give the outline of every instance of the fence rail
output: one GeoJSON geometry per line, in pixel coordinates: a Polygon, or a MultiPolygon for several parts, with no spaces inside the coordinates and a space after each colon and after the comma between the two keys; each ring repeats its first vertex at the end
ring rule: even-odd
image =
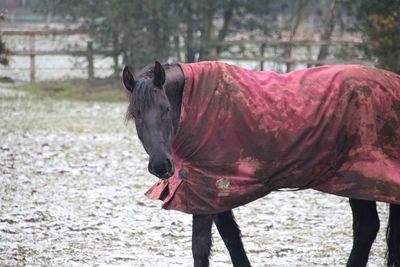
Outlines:
{"type": "Polygon", "coordinates": [[[329,41],[313,40],[308,39],[298,40],[286,41],[288,40],[261,40],[251,39],[249,40],[230,40],[219,42],[214,43],[214,46],[238,45],[243,45],[252,44],[256,45],[279,46],[289,46],[287,45],[296,46],[320,46],[324,45],[335,46],[340,45],[338,46],[349,45],[365,45],[366,43],[362,41],[358,40],[354,41],[340,40],[333,40],[329,41]]]}
{"type": "MultiPolygon", "coordinates": [[[[37,56],[47,56],[60,55],[81,56],[85,56],[88,54],[88,50],[81,50],[73,51],[65,49],[60,49],[58,50],[50,50],[52,51],[46,50],[37,50],[32,53],[32,51],[28,50],[9,50],[9,55],[16,56],[29,56],[33,54],[37,56]]],[[[108,56],[110,56],[114,53],[110,50],[98,50],[92,49],[93,53],[96,54],[108,56]]]]}
{"type": "Polygon", "coordinates": [[[244,61],[272,62],[279,63],[296,65],[297,64],[302,64],[311,66],[324,65],[347,64],[360,64],[373,65],[374,61],[369,60],[357,59],[327,59],[321,60],[313,59],[307,58],[309,59],[299,59],[282,57],[278,57],[268,56],[270,57],[262,56],[222,56],[218,58],[221,60],[244,61]]]}
{"type": "Polygon", "coordinates": [[[6,35],[65,35],[82,34],[86,34],[86,32],[81,30],[75,29],[55,29],[35,30],[28,30],[14,29],[10,29],[4,28],[6,29],[1,29],[1,34],[6,35]]]}

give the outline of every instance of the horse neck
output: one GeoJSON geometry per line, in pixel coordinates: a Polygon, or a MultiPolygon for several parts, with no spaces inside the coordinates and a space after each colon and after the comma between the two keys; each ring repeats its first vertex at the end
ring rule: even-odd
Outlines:
{"type": "Polygon", "coordinates": [[[174,132],[175,134],[179,125],[179,121],[181,112],[182,98],[185,78],[184,80],[184,74],[181,68],[178,64],[173,64],[165,68],[166,74],[166,81],[164,87],[166,91],[166,94],[169,100],[171,107],[173,122],[174,132]]]}

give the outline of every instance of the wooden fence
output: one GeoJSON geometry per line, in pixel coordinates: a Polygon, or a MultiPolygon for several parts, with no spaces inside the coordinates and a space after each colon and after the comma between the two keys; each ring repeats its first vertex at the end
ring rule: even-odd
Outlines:
{"type": "Polygon", "coordinates": [[[221,53],[218,57],[219,60],[250,61],[259,62],[261,71],[262,69],[263,71],[265,62],[269,62],[280,63],[290,65],[303,64],[309,67],[311,66],[337,64],[362,64],[373,65],[375,62],[364,57],[351,56],[339,58],[339,57],[319,59],[317,54],[312,52],[313,48],[317,48],[317,52],[322,46],[326,46],[333,50],[346,47],[354,51],[361,51],[363,46],[369,45],[360,40],[350,41],[339,40],[331,41],[299,40],[288,41],[274,40],[236,40],[234,41],[225,41],[213,44],[214,47],[221,47],[225,48],[232,47],[239,47],[242,52],[236,53],[221,53]],[[302,48],[306,51],[305,56],[301,57],[291,52],[288,57],[286,51],[289,49],[295,49],[298,48],[302,48]],[[274,49],[274,53],[266,55],[266,50],[270,48],[274,49]],[[252,53],[244,53],[244,51],[248,50],[248,47],[252,47],[252,53]]]}
{"type": "Polygon", "coordinates": [[[111,50],[98,50],[93,48],[93,42],[89,40],[87,41],[86,50],[57,49],[51,50],[40,50],[36,49],[36,36],[43,36],[70,35],[85,34],[85,32],[74,30],[1,30],[1,34],[5,36],[29,36],[29,49],[25,50],[16,50],[10,49],[9,54],[12,56],[30,56],[30,79],[31,83],[35,82],[36,67],[35,60],[35,56],[48,56],[65,55],[86,57],[87,61],[87,73],[89,79],[93,79],[95,74],[94,65],[94,56],[99,55],[108,56],[113,58],[113,63],[114,75],[119,75],[119,53],[111,50]]]}
{"type": "MultiPolygon", "coordinates": [[[[327,46],[331,48],[344,47],[356,47],[360,51],[359,47],[366,45],[361,41],[333,41],[295,40],[290,42],[286,41],[268,40],[238,40],[213,43],[210,47],[223,52],[218,55],[216,59],[221,60],[246,61],[259,62],[260,69],[263,70],[265,62],[271,62],[281,64],[286,64],[287,68],[286,70],[290,70],[290,65],[303,64],[307,66],[334,64],[358,63],[365,64],[373,64],[373,61],[363,58],[352,57],[340,58],[330,58],[319,60],[313,52],[313,48],[319,48],[323,46],[327,46]],[[289,49],[296,49],[301,47],[305,52],[301,57],[295,53],[284,53],[289,49]],[[237,52],[229,52],[232,48],[236,48],[237,52]],[[267,53],[267,51],[273,49],[275,53],[267,53]]],[[[93,79],[95,75],[94,62],[94,55],[101,55],[113,58],[113,69],[114,75],[119,76],[119,60],[120,52],[111,50],[102,50],[94,49],[92,41],[88,38],[86,49],[76,50],[67,49],[41,50],[36,49],[36,36],[45,36],[68,35],[86,34],[85,32],[74,30],[1,30],[1,34],[7,36],[17,35],[22,36],[29,36],[29,42],[28,49],[24,50],[11,50],[9,55],[20,56],[30,56],[30,81],[35,82],[36,65],[35,60],[35,56],[54,55],[65,55],[85,57],[87,60],[87,75],[89,79],[93,79]]]]}

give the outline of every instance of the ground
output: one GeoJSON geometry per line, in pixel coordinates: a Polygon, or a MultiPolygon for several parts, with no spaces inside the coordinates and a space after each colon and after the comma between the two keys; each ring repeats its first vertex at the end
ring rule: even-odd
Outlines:
{"type": "MultiPolygon", "coordinates": [[[[177,212],[161,210],[160,203],[147,200],[143,194],[157,179],[147,172],[147,158],[135,134],[131,124],[125,125],[123,121],[126,106],[125,102],[111,102],[61,100],[13,90],[9,85],[0,84],[0,266],[191,266],[191,216],[177,212]]],[[[245,247],[253,266],[344,266],[352,245],[351,214],[347,199],[308,190],[300,192],[276,192],[234,211],[242,231],[245,247]]],[[[384,266],[384,233],[387,217],[387,206],[380,202],[381,228],[377,242],[373,245],[369,266],[384,266]]],[[[228,254],[214,228],[214,245],[211,259],[212,267],[231,266],[228,254]]]]}

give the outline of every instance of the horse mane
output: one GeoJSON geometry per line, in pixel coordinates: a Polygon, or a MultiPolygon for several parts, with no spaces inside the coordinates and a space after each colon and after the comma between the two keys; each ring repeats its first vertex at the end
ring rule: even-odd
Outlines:
{"type": "MultiPolygon", "coordinates": [[[[127,123],[131,120],[134,120],[134,110],[140,112],[148,106],[154,102],[154,90],[146,90],[147,84],[153,80],[154,76],[154,64],[150,64],[135,73],[135,77],[137,77],[136,81],[136,85],[134,90],[132,93],[128,93],[129,104],[126,112],[125,119],[125,123],[127,123]]],[[[162,64],[166,72],[173,66],[177,64],[171,64],[165,63],[167,64],[162,64]]]]}

